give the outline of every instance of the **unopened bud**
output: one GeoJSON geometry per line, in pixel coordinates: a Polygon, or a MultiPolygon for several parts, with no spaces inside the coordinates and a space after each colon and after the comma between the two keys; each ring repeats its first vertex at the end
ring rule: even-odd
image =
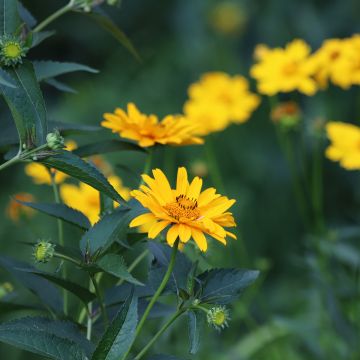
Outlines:
{"type": "Polygon", "coordinates": [[[208,310],[207,315],[207,320],[208,324],[212,326],[217,330],[219,331],[223,329],[228,326],[228,321],[230,320],[230,316],[229,311],[225,306],[216,306],[208,310]]]}
{"type": "Polygon", "coordinates": [[[34,246],[34,250],[33,255],[36,262],[46,263],[50,261],[54,254],[55,250],[55,245],[47,241],[40,241],[34,246]]]}
{"type": "Polygon", "coordinates": [[[46,139],[47,144],[50,149],[55,150],[65,148],[64,139],[60,134],[58,130],[54,130],[56,131],[47,134],[46,139]]]}

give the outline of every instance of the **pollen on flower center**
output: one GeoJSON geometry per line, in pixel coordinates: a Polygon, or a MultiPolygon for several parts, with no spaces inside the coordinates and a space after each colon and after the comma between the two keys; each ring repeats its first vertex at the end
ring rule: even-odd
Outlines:
{"type": "Polygon", "coordinates": [[[5,45],[3,50],[5,55],[9,57],[10,58],[17,58],[21,53],[21,48],[19,44],[15,42],[11,42],[5,45]]]}
{"type": "Polygon", "coordinates": [[[200,213],[196,199],[191,199],[182,194],[176,197],[176,201],[168,204],[164,206],[165,209],[169,215],[178,221],[182,219],[187,220],[195,220],[200,217],[200,213]]]}

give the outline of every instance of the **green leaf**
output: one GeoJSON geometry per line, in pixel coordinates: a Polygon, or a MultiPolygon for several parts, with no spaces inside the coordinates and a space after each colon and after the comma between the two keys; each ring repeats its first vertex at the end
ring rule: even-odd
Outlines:
{"type": "Polygon", "coordinates": [[[17,268],[16,270],[27,272],[29,272],[37,276],[39,276],[53,283],[70,292],[77,297],[86,304],[91,301],[95,299],[95,295],[86,288],[82,287],[82,286],[53,274],[44,272],[34,269],[33,270],[24,268],[17,268]]]}
{"type": "Polygon", "coordinates": [[[84,14],[94,21],[106,31],[109,33],[121,44],[139,61],[142,61],[138,53],[130,40],[123,31],[119,29],[117,25],[105,14],[102,14],[94,12],[88,12],[84,14]]]}
{"type": "Polygon", "coordinates": [[[137,308],[137,299],[132,291],[131,293],[122,306],[100,341],[93,355],[92,360],[119,360],[127,352],[134,339],[138,319],[137,308]]]}
{"type": "Polygon", "coordinates": [[[17,87],[15,82],[14,81],[7,72],[2,69],[0,69],[0,84],[6,86],[13,88],[15,88],[17,87]]]}
{"type": "Polygon", "coordinates": [[[16,84],[16,88],[12,88],[0,84],[0,90],[6,102],[10,109],[18,131],[21,143],[25,143],[28,147],[45,143],[45,139],[47,132],[47,118],[45,105],[31,62],[25,61],[21,66],[7,70],[9,74],[16,84]]]}
{"type": "Polygon", "coordinates": [[[0,31],[1,36],[6,35],[13,35],[16,31],[20,23],[20,19],[18,11],[18,2],[14,0],[1,0],[0,7],[0,19],[1,33],[0,31]]]}
{"type": "Polygon", "coordinates": [[[146,359],[148,360],[181,360],[181,359],[172,355],[160,354],[156,354],[158,355],[153,355],[150,357],[146,359]]]}
{"type": "Polygon", "coordinates": [[[46,79],[52,78],[64,74],[79,71],[84,71],[92,73],[98,73],[98,70],[92,68],[88,66],[76,63],[65,62],[47,61],[34,61],[33,63],[36,76],[38,81],[42,81],[46,79]]]}
{"type": "Polygon", "coordinates": [[[45,40],[52,36],[57,32],[54,31],[41,31],[43,32],[32,33],[32,41],[31,46],[32,48],[37,46],[45,40]]]}
{"type": "Polygon", "coordinates": [[[63,136],[80,133],[80,134],[84,132],[93,132],[98,131],[102,129],[101,127],[88,125],[69,123],[58,121],[50,120],[48,124],[49,127],[49,131],[56,129],[60,131],[63,136]]]}
{"type": "Polygon", "coordinates": [[[96,167],[86,162],[76,155],[71,152],[60,150],[56,155],[45,158],[40,162],[49,167],[59,170],[89,185],[120,203],[126,204],[126,202],[116,191],[104,176],[96,167]]]}
{"type": "Polygon", "coordinates": [[[76,94],[77,92],[76,90],[64,83],[57,80],[53,78],[48,78],[50,79],[46,79],[44,82],[49,85],[60,91],[69,93],[76,94]]]}
{"type": "Polygon", "coordinates": [[[108,140],[104,141],[85,145],[78,148],[73,151],[76,154],[81,157],[86,157],[91,156],[97,154],[101,154],[110,152],[123,151],[137,151],[146,152],[146,150],[139,146],[133,143],[127,141],[121,140],[108,140]]]}
{"type": "Polygon", "coordinates": [[[129,272],[127,268],[124,260],[122,256],[115,254],[107,254],[100,259],[97,264],[101,269],[110,274],[136,285],[144,285],[132,276],[129,272]]]}
{"type": "Polygon", "coordinates": [[[219,304],[227,304],[235,300],[244,289],[249,286],[255,281],[259,274],[259,271],[242,269],[212,269],[199,275],[198,278],[201,283],[200,287],[201,293],[200,301],[203,302],[219,304]]]}
{"type": "Polygon", "coordinates": [[[79,227],[83,229],[87,229],[91,226],[90,222],[86,216],[81,212],[70,207],[64,204],[42,203],[21,202],[20,200],[14,199],[19,203],[49,215],[60,219],[71,224],[79,227]]]}
{"type": "Polygon", "coordinates": [[[19,15],[22,21],[23,21],[31,28],[35,26],[37,22],[33,15],[30,12],[19,0],[18,3],[18,7],[19,15]]]}
{"type": "Polygon", "coordinates": [[[87,340],[83,336],[74,324],[67,322],[51,320],[46,318],[38,317],[27,317],[0,324],[0,341],[7,343],[27,351],[54,359],[63,360],[67,359],[76,360],[86,360],[91,356],[92,350],[92,344],[87,340]]]}
{"type": "Polygon", "coordinates": [[[189,332],[190,348],[189,350],[190,354],[195,354],[198,352],[201,338],[201,331],[205,323],[205,316],[204,312],[199,310],[194,310],[196,311],[189,311],[188,314],[188,326],[189,332]]]}

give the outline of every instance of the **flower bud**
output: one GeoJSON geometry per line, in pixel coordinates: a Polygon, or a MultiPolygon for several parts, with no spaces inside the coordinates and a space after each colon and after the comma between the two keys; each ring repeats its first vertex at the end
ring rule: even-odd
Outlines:
{"type": "Polygon", "coordinates": [[[34,250],[33,255],[36,262],[46,263],[50,261],[54,254],[55,250],[55,245],[47,241],[41,240],[43,241],[39,241],[34,247],[34,250]]]}
{"type": "Polygon", "coordinates": [[[290,129],[296,127],[300,121],[301,117],[301,112],[299,107],[297,103],[292,101],[287,101],[289,102],[284,102],[279,104],[272,110],[271,115],[271,119],[274,123],[278,124],[287,129],[290,129]]]}
{"type": "Polygon", "coordinates": [[[25,47],[23,42],[15,37],[5,35],[7,36],[0,37],[0,59],[2,64],[6,66],[13,66],[22,63],[22,59],[25,55],[29,48],[25,47]]]}
{"type": "Polygon", "coordinates": [[[230,316],[229,311],[225,306],[215,306],[208,310],[207,315],[207,320],[208,324],[214,327],[215,329],[219,331],[223,329],[228,326],[228,321],[230,320],[230,316]]]}
{"type": "Polygon", "coordinates": [[[14,288],[12,284],[8,282],[3,282],[5,283],[0,284],[0,299],[1,299],[10,293],[14,291],[14,288]]]}
{"type": "Polygon", "coordinates": [[[55,132],[49,133],[47,134],[46,139],[48,147],[53,150],[61,149],[65,147],[64,140],[64,139],[60,134],[58,130],[53,131],[55,132]]]}

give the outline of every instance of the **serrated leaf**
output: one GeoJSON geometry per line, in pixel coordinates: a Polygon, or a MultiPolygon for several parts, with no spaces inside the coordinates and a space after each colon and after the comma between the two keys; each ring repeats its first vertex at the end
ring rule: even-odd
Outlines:
{"type": "Polygon", "coordinates": [[[19,0],[18,3],[18,10],[20,18],[31,28],[35,26],[37,22],[33,15],[30,12],[19,0]]]}
{"type": "Polygon", "coordinates": [[[56,155],[48,157],[40,161],[43,164],[61,171],[91,186],[99,191],[104,193],[119,203],[127,204],[126,202],[116,191],[100,171],[90,163],[86,162],[76,155],[71,152],[63,150],[60,150],[56,155]]]}
{"type": "Polygon", "coordinates": [[[45,104],[31,63],[25,60],[22,65],[15,68],[9,69],[7,71],[16,85],[16,89],[0,84],[0,89],[5,100],[10,109],[16,125],[21,142],[29,145],[40,145],[44,143],[47,132],[47,118],[45,104]]]}
{"type": "Polygon", "coordinates": [[[1,0],[0,5],[0,24],[1,30],[0,35],[13,35],[16,31],[20,23],[20,19],[18,11],[18,6],[17,1],[13,0],[1,0]]]}
{"type": "Polygon", "coordinates": [[[69,93],[76,94],[77,92],[75,89],[62,82],[59,81],[53,78],[48,78],[50,79],[46,79],[44,82],[49,85],[60,91],[69,93]]]}
{"type": "Polygon", "coordinates": [[[188,314],[188,326],[189,336],[190,346],[189,350],[190,354],[195,354],[198,352],[201,338],[201,332],[206,320],[204,312],[199,310],[195,310],[193,311],[189,311],[188,314]]]}
{"type": "Polygon", "coordinates": [[[249,286],[255,281],[259,274],[259,271],[242,269],[212,269],[199,275],[198,278],[201,283],[201,294],[200,298],[201,302],[221,304],[227,304],[235,300],[244,289],[249,286]]]}
{"type": "Polygon", "coordinates": [[[0,84],[8,87],[15,88],[17,87],[15,82],[5,70],[1,69],[0,70],[0,84]]]}
{"type": "Polygon", "coordinates": [[[127,268],[124,260],[122,256],[115,254],[107,254],[100,259],[97,264],[101,269],[110,274],[122,279],[126,281],[134,284],[143,286],[144,284],[139,281],[130,274],[127,268]]]}
{"type": "Polygon", "coordinates": [[[0,341],[10,344],[22,349],[44,356],[60,360],[70,359],[75,360],[87,360],[91,355],[93,346],[78,330],[75,325],[69,322],[57,321],[39,317],[27,317],[0,324],[0,341]]]}
{"type": "Polygon", "coordinates": [[[101,130],[101,127],[88,125],[81,124],[67,123],[66,122],[50,120],[48,125],[49,127],[49,131],[56,129],[58,129],[61,133],[61,134],[65,136],[65,135],[81,133],[86,132],[92,132],[101,130]]]}
{"type": "Polygon", "coordinates": [[[81,212],[70,207],[64,204],[46,203],[39,203],[23,202],[15,198],[16,201],[21,204],[29,207],[36,210],[62,220],[71,224],[79,227],[86,230],[91,226],[90,222],[86,216],[81,212]]]}
{"type": "Polygon", "coordinates": [[[87,289],[71,281],[62,278],[58,276],[53,274],[40,271],[36,269],[32,270],[21,268],[17,268],[16,270],[30,273],[43,278],[53,283],[70,292],[77,297],[86,304],[91,301],[95,299],[96,296],[87,289]]]}
{"type": "Polygon", "coordinates": [[[42,42],[57,33],[54,31],[43,31],[41,32],[32,33],[32,40],[31,47],[33,48],[37,46],[42,43],[42,42]]]}
{"type": "Polygon", "coordinates": [[[138,319],[137,308],[137,299],[132,292],[121,307],[118,313],[106,331],[99,343],[93,355],[92,360],[119,360],[127,352],[134,339],[138,319]]]}
{"type": "Polygon", "coordinates": [[[123,151],[134,151],[147,152],[143,148],[133,143],[127,141],[121,140],[105,140],[107,141],[96,142],[98,143],[89,144],[81,146],[73,151],[76,154],[81,157],[86,157],[91,156],[97,154],[101,154],[110,152],[123,151]]]}
{"type": "Polygon", "coordinates": [[[41,301],[57,313],[61,313],[63,309],[62,299],[60,291],[52,284],[49,281],[39,277],[31,273],[31,271],[36,271],[35,268],[23,262],[18,261],[8,257],[0,256],[0,266],[6,270],[17,280],[25,287],[35,294],[41,301]],[[20,268],[29,270],[27,272],[17,270],[20,268]]]}
{"type": "Polygon", "coordinates": [[[120,30],[118,26],[104,13],[86,12],[84,14],[94,21],[103,28],[103,29],[109,33],[121,44],[139,61],[142,61],[138,53],[130,40],[122,30],[120,30]]]}
{"type": "Polygon", "coordinates": [[[82,64],[66,62],[48,61],[34,61],[33,63],[36,76],[39,82],[44,80],[68,73],[82,71],[93,73],[98,73],[98,70],[92,68],[88,66],[82,64]]]}

